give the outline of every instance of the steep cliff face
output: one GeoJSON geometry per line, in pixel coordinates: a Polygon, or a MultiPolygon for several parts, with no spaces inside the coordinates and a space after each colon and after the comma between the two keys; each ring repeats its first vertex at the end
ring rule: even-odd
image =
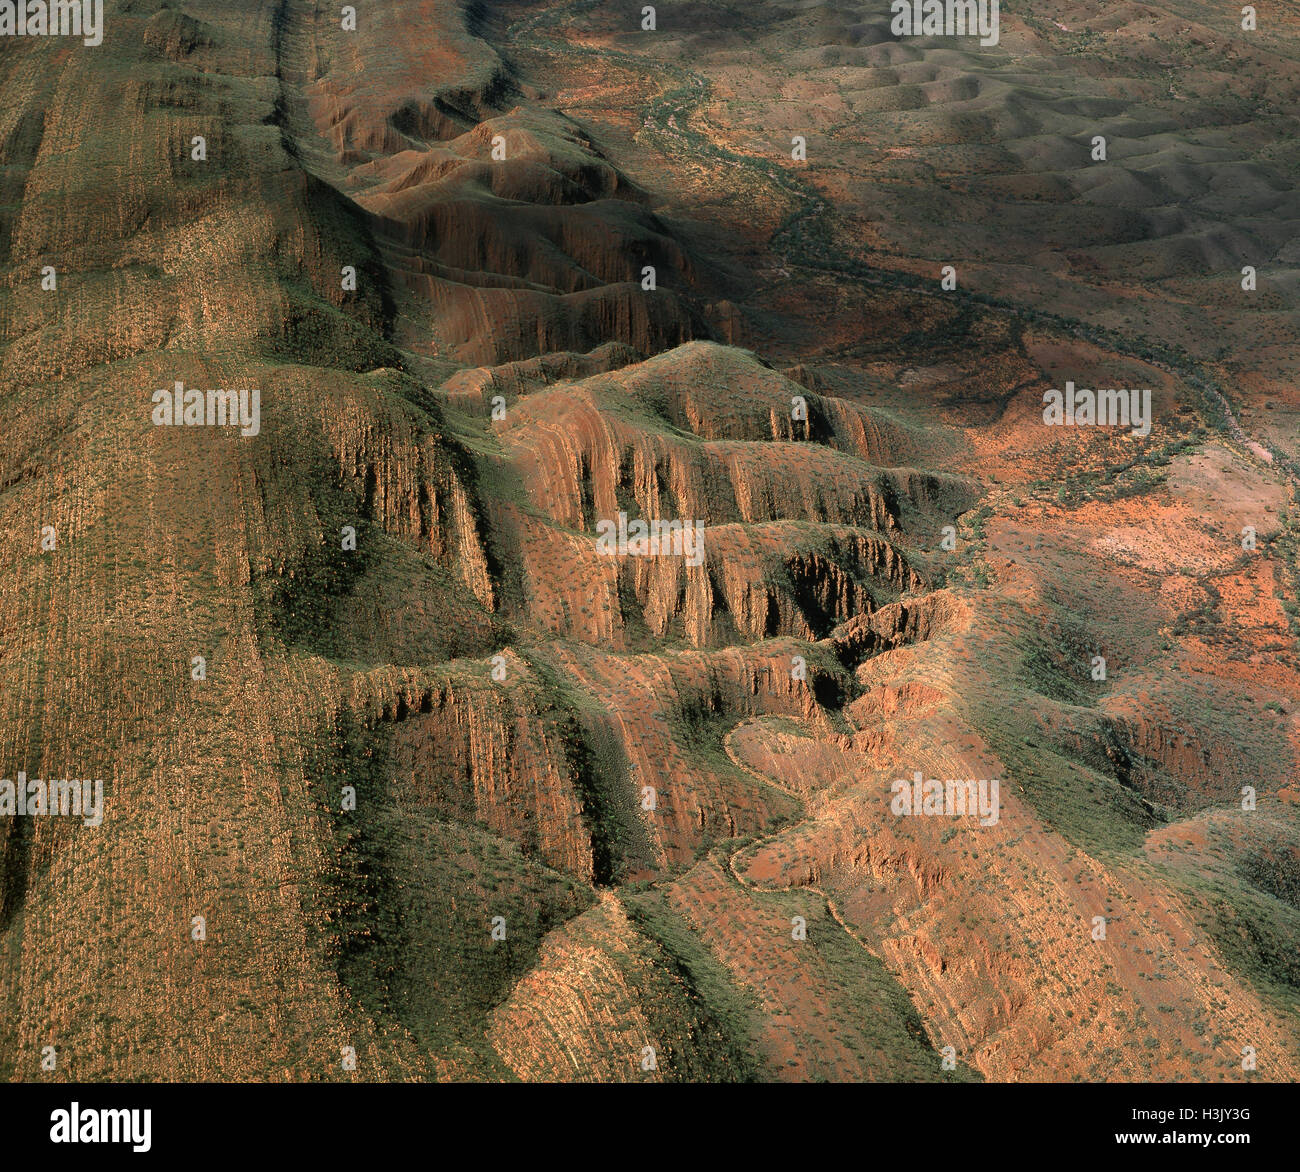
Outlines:
{"type": "Polygon", "coordinates": [[[590,528],[593,517],[610,517],[633,501],[643,515],[692,517],[709,523],[790,519],[867,525],[882,531],[897,528],[925,508],[949,517],[974,496],[960,479],[889,466],[911,447],[905,432],[882,415],[838,399],[807,399],[803,390],[762,366],[751,354],[698,342],[608,375],[597,375],[521,395],[517,403],[502,395],[500,435],[536,506],[564,527],[590,528]],[[752,389],[730,412],[718,409],[717,388],[752,389]],[[808,420],[790,418],[803,409],[810,412],[808,420]]]}
{"type": "Polygon", "coordinates": [[[393,372],[383,372],[385,376],[371,403],[357,396],[342,404],[324,426],[325,437],[338,463],[338,477],[344,489],[357,498],[359,515],[396,540],[425,555],[457,578],[486,612],[497,608],[472,459],[447,433],[445,421],[435,412],[413,406],[419,399],[418,387],[393,372]]]}
{"type": "Polygon", "coordinates": [[[403,808],[422,808],[447,819],[482,824],[498,836],[519,842],[548,866],[591,882],[593,877],[592,828],[584,826],[582,787],[586,763],[581,754],[581,733],[573,719],[555,713],[535,681],[529,680],[525,664],[515,659],[513,679],[498,684],[489,678],[443,681],[406,700],[402,695],[384,716],[398,724],[387,742],[391,784],[403,808]]]}

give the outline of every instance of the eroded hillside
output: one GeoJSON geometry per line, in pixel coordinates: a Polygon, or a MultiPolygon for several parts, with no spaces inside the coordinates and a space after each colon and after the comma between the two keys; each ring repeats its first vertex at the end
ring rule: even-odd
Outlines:
{"type": "Polygon", "coordinates": [[[618,5],[404,0],[359,8],[356,31],[310,0],[107,3],[103,46],[33,37],[0,45],[0,369],[6,413],[0,456],[0,775],[104,779],[104,820],[0,816],[0,1072],[10,1079],[1293,1080],[1300,1076],[1300,501],[1297,476],[1295,18],[1278,12],[1252,41],[1226,15],[1186,2],[1006,13],[1000,47],[890,39],[887,6],[660,3],[653,33],[618,5]],[[1045,426],[1043,394],[1066,383],[1149,389],[1150,430],[1045,426]],[[914,777],[1000,779],[997,817],[897,817],[890,785],[914,777]],[[258,427],[157,425],[152,395],[174,386],[259,389],[258,427]],[[646,556],[601,544],[617,521],[677,523],[680,547],[646,556]],[[1091,134],[1113,140],[1109,170],[1090,165],[1091,134]],[[1243,264],[1261,274],[1253,301],[1238,287],[1243,264]]]}

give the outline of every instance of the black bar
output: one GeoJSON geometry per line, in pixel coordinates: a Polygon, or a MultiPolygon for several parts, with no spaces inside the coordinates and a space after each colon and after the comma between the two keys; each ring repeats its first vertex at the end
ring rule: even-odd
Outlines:
{"type": "Polygon", "coordinates": [[[1079,1158],[1206,1153],[1217,1162],[1231,1160],[1235,1149],[1257,1157],[1289,1151],[1297,1098],[1293,1084],[1201,1085],[1147,1084],[853,1084],[716,1086],[644,1083],[612,1086],[441,1084],[62,1084],[10,1084],[4,1091],[0,1146],[7,1167],[20,1168],[17,1157],[101,1160],[113,1148],[134,1158],[285,1156],[301,1159],[370,1158],[389,1152],[424,1151],[434,1163],[464,1163],[475,1150],[492,1162],[515,1150],[534,1161],[569,1152],[603,1153],[610,1160],[665,1168],[713,1148],[734,1158],[749,1144],[768,1163],[773,1140],[804,1147],[808,1162],[847,1150],[867,1166],[897,1159],[900,1145],[921,1161],[962,1156],[1079,1158]],[[87,1112],[107,1109],[149,1111],[147,1152],[126,1143],[52,1142],[51,1133],[74,1102],[83,1128],[87,1112]]]}

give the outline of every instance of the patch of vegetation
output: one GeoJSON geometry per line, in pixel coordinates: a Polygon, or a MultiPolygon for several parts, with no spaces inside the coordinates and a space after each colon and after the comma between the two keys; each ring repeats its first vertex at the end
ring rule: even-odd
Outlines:
{"type": "Polygon", "coordinates": [[[705,1067],[699,1076],[706,1081],[758,1081],[763,1079],[762,1063],[755,1051],[755,1040],[760,1030],[762,1007],[751,991],[736,986],[727,970],[670,907],[660,892],[652,889],[639,894],[625,893],[624,906],[637,928],[658,946],[666,960],[666,970],[681,981],[690,1002],[697,1007],[701,1020],[692,1038],[695,1060],[705,1067]]]}
{"type": "Polygon", "coordinates": [[[328,866],[301,890],[307,922],[315,928],[314,947],[321,948],[351,996],[353,1012],[374,1022],[392,1021],[409,1031],[420,1047],[438,1056],[471,1062],[486,1077],[510,1077],[485,1035],[486,1015],[536,963],[541,941],[550,930],[581,912],[594,901],[590,889],[526,856],[520,845],[479,828],[446,820],[407,799],[400,803],[390,787],[383,729],[364,726],[345,708],[326,731],[308,744],[309,772],[317,798],[317,821],[328,845],[328,866]],[[341,785],[354,785],[358,796],[356,811],[340,812],[341,785]],[[492,940],[492,917],[505,918],[506,939],[492,940]]]}

